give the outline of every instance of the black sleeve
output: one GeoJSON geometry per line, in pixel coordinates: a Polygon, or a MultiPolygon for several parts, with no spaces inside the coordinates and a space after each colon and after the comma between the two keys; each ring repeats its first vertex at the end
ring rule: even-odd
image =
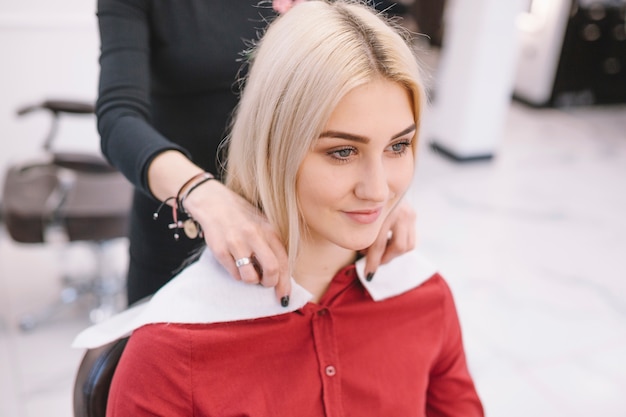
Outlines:
{"type": "Polygon", "coordinates": [[[96,113],[101,141],[101,149],[106,158],[130,180],[138,188],[150,195],[147,182],[147,167],[155,156],[166,150],[172,149],[179,150],[189,157],[188,152],[159,133],[151,124],[150,104],[150,37],[149,0],[98,0],[97,13],[101,41],[99,95],[96,105],[96,113]]]}

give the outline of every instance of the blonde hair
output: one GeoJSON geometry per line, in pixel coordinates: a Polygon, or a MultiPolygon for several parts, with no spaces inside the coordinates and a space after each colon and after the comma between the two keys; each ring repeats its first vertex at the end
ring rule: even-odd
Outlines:
{"type": "MultiPolygon", "coordinates": [[[[259,208],[276,228],[289,256],[289,266],[292,271],[301,235],[301,218],[296,196],[296,179],[298,170],[306,154],[319,136],[341,98],[354,88],[380,78],[399,83],[409,91],[413,99],[415,125],[419,126],[424,97],[419,67],[412,50],[403,36],[371,8],[357,2],[341,1],[330,3],[323,1],[307,1],[296,6],[271,24],[252,54],[252,64],[236,114],[229,139],[226,169],[226,185],[259,208]]],[[[417,142],[413,140],[413,154],[417,142]]]]}

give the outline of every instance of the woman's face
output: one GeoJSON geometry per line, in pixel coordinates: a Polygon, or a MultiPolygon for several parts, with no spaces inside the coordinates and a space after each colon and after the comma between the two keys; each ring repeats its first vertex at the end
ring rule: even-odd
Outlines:
{"type": "Polygon", "coordinates": [[[411,145],[416,131],[410,94],[403,86],[387,80],[377,80],[351,90],[337,105],[322,133],[304,159],[299,169],[296,187],[299,205],[308,233],[303,236],[306,243],[325,245],[329,243],[351,250],[359,250],[369,247],[375,240],[385,219],[408,188],[414,173],[414,158],[411,145]]]}

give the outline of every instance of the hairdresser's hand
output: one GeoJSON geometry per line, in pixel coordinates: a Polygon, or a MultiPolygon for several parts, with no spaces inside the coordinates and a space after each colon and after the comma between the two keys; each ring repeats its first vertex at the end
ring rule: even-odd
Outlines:
{"type": "Polygon", "coordinates": [[[210,181],[196,189],[185,201],[185,207],[200,224],[204,232],[205,241],[215,257],[234,278],[252,284],[260,283],[267,287],[275,287],[276,295],[283,305],[287,303],[291,289],[290,278],[288,272],[288,257],[276,231],[256,209],[244,199],[217,181],[210,181]],[[258,268],[252,263],[236,267],[235,261],[244,258],[252,258],[258,264],[258,268]]]}
{"type": "Polygon", "coordinates": [[[383,224],[381,231],[375,242],[365,251],[366,257],[365,273],[368,279],[372,279],[377,269],[380,265],[388,262],[397,256],[401,255],[414,249],[416,242],[416,213],[408,203],[401,201],[399,205],[391,212],[383,224]]]}
{"type": "Polygon", "coordinates": [[[306,0],[273,0],[272,3],[273,10],[281,14],[285,13],[289,10],[296,4],[297,4],[302,2],[306,0]]]}

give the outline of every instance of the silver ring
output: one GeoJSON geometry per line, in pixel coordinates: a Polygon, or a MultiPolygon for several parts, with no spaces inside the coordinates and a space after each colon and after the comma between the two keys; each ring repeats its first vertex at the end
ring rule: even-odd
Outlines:
{"type": "Polygon", "coordinates": [[[251,258],[249,257],[245,257],[235,260],[235,264],[237,268],[239,268],[243,266],[251,263],[251,258]]]}

